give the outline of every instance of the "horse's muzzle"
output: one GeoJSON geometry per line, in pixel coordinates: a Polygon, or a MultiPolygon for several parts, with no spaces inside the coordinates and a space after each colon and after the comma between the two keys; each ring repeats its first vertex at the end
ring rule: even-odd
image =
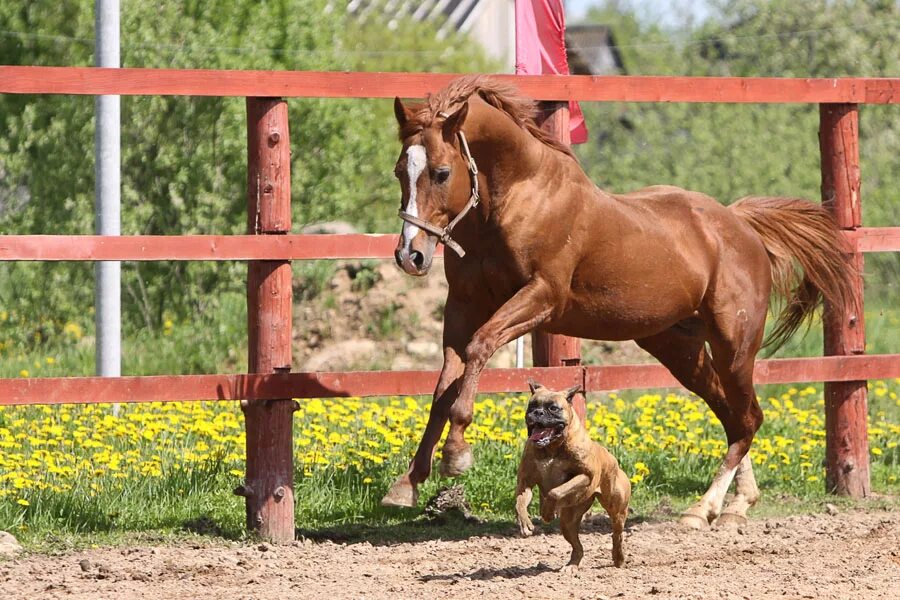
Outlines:
{"type": "Polygon", "coordinates": [[[426,253],[416,250],[411,250],[405,247],[401,247],[396,249],[394,254],[396,263],[405,273],[415,276],[424,276],[430,269],[432,262],[433,252],[426,256],[426,253]]]}

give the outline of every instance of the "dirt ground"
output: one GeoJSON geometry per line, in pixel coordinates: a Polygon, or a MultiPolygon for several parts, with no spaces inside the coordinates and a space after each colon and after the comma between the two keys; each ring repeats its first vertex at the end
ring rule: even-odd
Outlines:
{"type": "Polygon", "coordinates": [[[514,534],[381,545],[299,541],[290,546],[276,547],[263,544],[222,546],[174,546],[98,549],[59,556],[27,555],[0,563],[0,596],[11,598],[122,598],[239,598],[243,599],[318,598],[402,599],[407,598],[705,598],[738,598],[895,599],[900,597],[900,511],[873,510],[756,520],[735,530],[717,529],[701,532],[683,529],[672,521],[633,523],[626,532],[627,567],[612,568],[610,538],[605,517],[594,516],[581,530],[587,554],[577,574],[557,572],[570,551],[555,526],[539,527],[533,537],[523,540],[514,534]]]}

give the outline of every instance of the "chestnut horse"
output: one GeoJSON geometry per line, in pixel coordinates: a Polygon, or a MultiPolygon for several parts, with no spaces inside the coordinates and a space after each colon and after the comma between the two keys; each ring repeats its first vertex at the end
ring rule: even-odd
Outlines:
{"type": "Polygon", "coordinates": [[[448,246],[444,262],[449,288],[444,312],[443,363],[425,431],[408,471],[397,480],[382,501],[387,506],[416,506],[418,485],[429,476],[435,449],[448,419],[451,423],[440,466],[441,475],[458,476],[472,464],[472,452],[463,435],[473,416],[473,403],[482,369],[497,348],[536,328],[552,333],[601,340],[634,340],[672,372],[679,382],[705,400],[724,427],[729,447],[707,493],[681,516],[684,523],[699,528],[718,518],[741,522],[759,494],[747,452],[763,418],[753,387],[753,363],[762,344],[771,288],[785,303],[767,343],[776,346],[788,339],[824,299],[838,308],[855,302],[843,240],[829,213],[818,204],[799,199],[748,197],[725,207],[706,195],[669,186],[655,186],[622,195],[601,191],[589,180],[570,150],[534,125],[535,104],[508,85],[485,77],[470,76],[456,80],[421,104],[410,106],[394,100],[402,147],[395,171],[400,183],[402,230],[394,258],[404,272],[418,277],[428,273],[438,241],[448,246]],[[723,512],[725,494],[734,479],[737,492],[723,512]]]}

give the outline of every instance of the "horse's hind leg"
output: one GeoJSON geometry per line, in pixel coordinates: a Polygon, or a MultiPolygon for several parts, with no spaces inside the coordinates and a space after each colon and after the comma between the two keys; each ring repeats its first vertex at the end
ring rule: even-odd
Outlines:
{"type": "MultiPolygon", "coordinates": [[[[749,436],[732,425],[732,414],[741,414],[729,406],[725,389],[705,345],[709,333],[705,324],[699,317],[693,317],[682,322],[666,331],[651,337],[635,341],[659,360],[688,389],[703,398],[725,427],[731,454],[737,437],[743,440],[734,452],[739,452],[744,445],[748,448],[753,436],[763,417],[750,387],[752,399],[748,409],[751,414],[751,419],[749,436]]],[[[738,492],[731,504],[742,517],[759,497],[749,460],[736,459],[741,468],[731,467],[728,453],[709,489],[700,501],[682,514],[681,523],[697,528],[705,526],[719,516],[726,492],[736,474],[738,482],[738,492]],[[738,511],[739,507],[743,507],[743,512],[738,511]]]]}
{"type": "Polygon", "coordinates": [[[748,453],[746,454],[739,464],[735,477],[736,491],[735,495],[719,516],[717,524],[740,524],[745,523],[747,510],[755,504],[760,495],[752,468],[752,463],[748,453]]]}

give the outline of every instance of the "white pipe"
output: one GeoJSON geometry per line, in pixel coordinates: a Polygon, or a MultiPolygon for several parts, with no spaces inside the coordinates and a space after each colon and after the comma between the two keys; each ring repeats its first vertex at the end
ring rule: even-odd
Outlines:
{"type": "MultiPolygon", "coordinates": [[[[95,221],[96,233],[100,235],[120,235],[120,188],[121,184],[120,131],[120,96],[107,95],[95,97],[96,122],[95,131],[95,221]]],[[[96,373],[100,376],[119,376],[121,372],[121,267],[120,261],[98,261],[95,266],[96,373]]],[[[120,29],[119,0],[95,0],[95,66],[116,68],[120,67],[120,52],[119,35],[120,29]]]]}

